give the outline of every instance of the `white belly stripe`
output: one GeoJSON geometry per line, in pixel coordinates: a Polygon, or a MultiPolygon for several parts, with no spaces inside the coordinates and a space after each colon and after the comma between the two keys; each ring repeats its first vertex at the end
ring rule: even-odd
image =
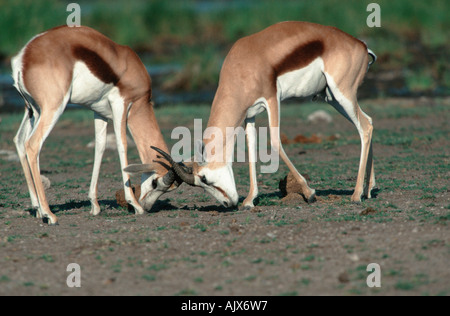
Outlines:
{"type": "Polygon", "coordinates": [[[293,97],[307,97],[316,94],[324,89],[326,85],[326,79],[323,73],[324,69],[324,64],[322,58],[318,57],[306,67],[286,73],[278,77],[277,82],[278,82],[277,86],[282,91],[278,91],[282,100],[293,97]]]}
{"type": "Polygon", "coordinates": [[[108,99],[113,95],[120,94],[117,87],[115,87],[112,83],[106,84],[96,77],[88,68],[84,62],[77,61],[74,66],[72,85],[72,92],[70,98],[70,102],[88,107],[102,116],[109,119],[112,119],[111,105],[108,99]]]}

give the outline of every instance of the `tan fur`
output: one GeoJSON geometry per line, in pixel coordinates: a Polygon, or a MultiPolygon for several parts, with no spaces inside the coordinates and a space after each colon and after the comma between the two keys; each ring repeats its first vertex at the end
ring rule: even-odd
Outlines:
{"type": "MultiPolygon", "coordinates": [[[[365,171],[367,175],[367,194],[370,198],[370,190],[375,184],[373,169],[371,142],[372,126],[369,117],[362,113],[356,100],[357,88],[361,83],[368,68],[369,57],[366,45],[357,39],[333,27],[304,22],[283,22],[269,27],[263,31],[238,40],[231,49],[225,60],[221,71],[219,85],[212,106],[208,126],[220,128],[225,136],[226,127],[237,127],[242,125],[249,109],[258,99],[263,98],[267,101],[270,126],[279,129],[279,101],[277,95],[277,78],[287,72],[307,67],[316,57],[321,57],[324,63],[324,72],[333,78],[339,90],[353,105],[352,115],[355,114],[356,120],[351,122],[361,125],[361,136],[365,146],[361,156],[361,162],[355,192],[352,197],[352,201],[360,201],[365,171]]],[[[279,136],[271,135],[273,144],[280,152],[281,157],[302,187],[305,197],[309,201],[314,200],[315,191],[307,186],[306,181],[296,169],[284,152],[279,136]]],[[[257,192],[255,165],[250,163],[250,192],[243,205],[252,206],[257,192]]],[[[230,157],[223,157],[223,161],[211,161],[201,168],[216,169],[222,167],[230,157]]],[[[315,94],[324,93],[321,87],[315,94]]],[[[231,140],[223,140],[224,145],[231,140]]],[[[205,139],[207,145],[211,140],[205,139]]]]}
{"type": "MultiPolygon", "coordinates": [[[[156,157],[156,153],[150,150],[150,144],[167,151],[166,146],[155,117],[152,102],[151,80],[146,69],[137,55],[128,47],[117,44],[98,32],[88,27],[72,27],[62,26],[50,30],[30,41],[23,49],[22,68],[13,70],[22,75],[17,78],[15,84],[27,102],[28,96],[34,100],[33,106],[28,104],[23,122],[15,139],[24,172],[33,202],[38,209],[38,216],[47,217],[50,224],[57,224],[57,217],[50,211],[40,176],[38,158],[43,142],[63,109],[61,108],[72,81],[74,66],[77,61],[82,61],[88,68],[92,74],[105,84],[112,84],[119,89],[120,96],[124,100],[123,104],[111,103],[115,133],[120,131],[121,137],[118,141],[124,150],[122,155],[119,150],[122,169],[128,165],[126,134],[127,122],[137,146],[142,163],[151,163],[156,157]],[[28,128],[28,124],[37,124],[34,134],[28,128]],[[115,112],[122,113],[119,117],[113,116],[115,112]]],[[[138,214],[144,212],[132,193],[128,175],[122,172],[126,194],[138,214]]],[[[94,215],[99,212],[95,171],[91,186],[91,197],[94,215]]],[[[99,130],[106,128],[106,121],[98,121],[99,130]]],[[[166,168],[159,168],[155,171],[162,176],[167,172],[166,168]]]]}

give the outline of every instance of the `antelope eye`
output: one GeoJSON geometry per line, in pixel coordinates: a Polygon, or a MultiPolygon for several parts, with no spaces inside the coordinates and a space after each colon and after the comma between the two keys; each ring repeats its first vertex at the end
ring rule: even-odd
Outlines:
{"type": "Polygon", "coordinates": [[[202,176],[201,179],[202,182],[207,185],[208,184],[207,180],[205,176],[202,176]]]}
{"type": "Polygon", "coordinates": [[[153,189],[156,189],[157,187],[157,179],[155,179],[152,181],[152,185],[153,189]]]}

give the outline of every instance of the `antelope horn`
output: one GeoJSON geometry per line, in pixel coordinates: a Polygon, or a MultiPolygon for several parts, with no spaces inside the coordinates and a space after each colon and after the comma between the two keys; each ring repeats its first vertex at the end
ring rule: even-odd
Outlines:
{"type": "Polygon", "coordinates": [[[175,176],[176,176],[172,168],[165,163],[160,161],[154,160],[152,161],[155,163],[157,163],[166,168],[168,172],[164,175],[163,179],[163,183],[166,185],[170,186],[171,185],[176,181],[175,176]]]}
{"type": "Polygon", "coordinates": [[[163,178],[163,182],[164,184],[169,186],[173,184],[175,181],[175,174],[173,170],[171,168],[163,178]]]}
{"type": "Polygon", "coordinates": [[[156,151],[160,154],[171,164],[173,169],[175,172],[180,178],[183,181],[190,185],[195,185],[195,178],[193,174],[192,169],[187,167],[180,163],[176,163],[172,158],[170,155],[158,148],[153,146],[151,146],[152,149],[156,151]]]}

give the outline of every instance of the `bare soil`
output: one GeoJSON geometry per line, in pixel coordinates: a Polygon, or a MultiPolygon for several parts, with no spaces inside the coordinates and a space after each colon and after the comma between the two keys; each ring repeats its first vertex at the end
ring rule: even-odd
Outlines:
{"type": "MultiPolygon", "coordinates": [[[[178,189],[162,196],[150,213],[138,217],[116,203],[115,192],[120,189],[118,154],[107,150],[103,161],[99,190],[102,212],[97,218],[89,215],[90,205],[87,197],[94,151],[85,146],[93,137],[93,121],[77,127],[63,120],[59,122],[44,146],[41,157],[41,171],[52,183],[46,194],[61,224],[53,228],[33,217],[25,181],[19,162],[1,160],[0,241],[0,295],[450,295],[450,244],[449,145],[448,112],[434,114],[431,110],[425,115],[375,118],[375,135],[418,135],[410,142],[402,143],[396,138],[389,144],[389,138],[374,142],[375,168],[378,184],[372,200],[364,200],[362,204],[351,204],[350,199],[355,184],[360,152],[359,136],[353,126],[336,114],[332,123],[316,125],[305,122],[305,118],[291,118],[282,129],[291,140],[300,133],[330,136],[339,133],[341,138],[310,145],[297,144],[284,146],[301,173],[307,173],[311,179],[309,183],[318,193],[318,201],[309,205],[297,196],[283,198],[277,184],[288,174],[284,164],[276,175],[259,175],[260,197],[257,206],[252,210],[225,209],[200,189],[183,185],[178,189]],[[370,273],[365,270],[370,263],[378,263],[381,269],[381,288],[368,288],[366,281],[370,273]],[[81,266],[81,288],[68,288],[66,281],[70,273],[66,269],[71,262],[81,266]],[[438,128],[444,135],[431,136],[438,128]]],[[[247,165],[236,163],[235,174],[241,199],[246,196],[248,188],[247,165]]],[[[176,125],[169,119],[161,119],[163,131],[169,130],[176,125]]],[[[0,136],[12,139],[15,130],[0,136]]],[[[378,103],[391,102],[392,106],[400,106],[399,102],[383,100],[378,103]]],[[[6,149],[14,150],[12,143],[6,149]]]]}

